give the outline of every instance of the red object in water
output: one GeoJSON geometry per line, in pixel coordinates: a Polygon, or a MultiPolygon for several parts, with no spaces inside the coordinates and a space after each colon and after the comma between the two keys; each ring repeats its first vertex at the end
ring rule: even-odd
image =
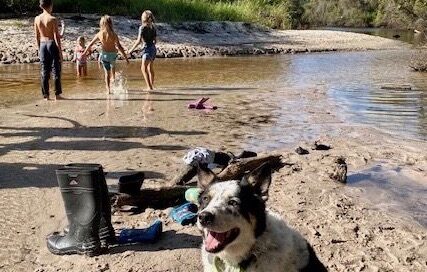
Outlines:
{"type": "Polygon", "coordinates": [[[207,101],[210,99],[208,98],[203,97],[198,100],[190,103],[188,105],[189,110],[190,109],[197,109],[202,110],[200,109],[216,110],[217,108],[218,107],[210,104],[206,104],[206,100],[207,101]]]}

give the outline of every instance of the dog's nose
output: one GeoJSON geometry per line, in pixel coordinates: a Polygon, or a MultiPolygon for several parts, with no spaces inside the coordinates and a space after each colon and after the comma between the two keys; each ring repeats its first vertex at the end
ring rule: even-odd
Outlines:
{"type": "Polygon", "coordinates": [[[203,226],[207,226],[213,223],[215,216],[210,212],[203,211],[205,212],[201,212],[198,216],[198,219],[201,225],[203,226]]]}

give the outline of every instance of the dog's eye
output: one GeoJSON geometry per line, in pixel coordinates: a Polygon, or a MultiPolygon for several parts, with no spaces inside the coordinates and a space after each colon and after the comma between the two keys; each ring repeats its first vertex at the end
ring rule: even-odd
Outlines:
{"type": "Polygon", "coordinates": [[[209,196],[206,195],[202,197],[202,200],[204,203],[209,202],[209,196]]]}
{"type": "Polygon", "coordinates": [[[239,205],[239,202],[235,200],[232,199],[228,201],[228,205],[230,206],[234,206],[235,207],[239,205]]]}

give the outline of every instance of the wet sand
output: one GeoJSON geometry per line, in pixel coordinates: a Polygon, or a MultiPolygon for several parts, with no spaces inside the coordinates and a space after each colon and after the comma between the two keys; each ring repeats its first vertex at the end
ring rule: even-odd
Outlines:
{"type": "MultiPolygon", "coordinates": [[[[274,128],[275,118],[271,114],[272,106],[261,97],[273,94],[262,85],[221,85],[217,83],[209,86],[177,87],[162,87],[150,95],[137,89],[107,98],[101,89],[97,92],[69,94],[67,100],[52,102],[39,101],[0,110],[0,221],[0,241],[2,245],[0,252],[0,270],[8,271],[201,271],[200,250],[201,237],[195,227],[183,227],[172,222],[167,215],[169,211],[148,209],[138,214],[119,212],[113,215],[114,228],[144,227],[158,217],[165,223],[165,233],[157,244],[114,248],[108,254],[93,258],[81,256],[55,256],[50,254],[45,245],[45,236],[52,232],[60,230],[67,224],[62,202],[53,171],[63,164],[74,162],[101,163],[108,173],[107,177],[110,184],[115,184],[119,175],[131,171],[145,171],[148,178],[143,186],[155,187],[169,182],[182,164],[182,156],[192,147],[203,146],[216,150],[238,151],[261,131],[274,128]],[[214,112],[187,111],[186,104],[195,97],[208,95],[220,108],[214,112]]],[[[408,140],[404,142],[397,137],[366,126],[344,123],[321,89],[301,94],[291,90],[280,94],[290,101],[298,97],[305,107],[295,105],[288,112],[297,111],[306,116],[307,125],[322,125],[317,137],[334,148],[329,151],[313,151],[307,156],[296,155],[292,149],[298,145],[310,148],[312,141],[293,143],[292,148],[277,150],[292,167],[286,167],[274,175],[268,207],[277,212],[312,243],[321,260],[333,271],[425,271],[427,266],[426,227],[419,219],[427,217],[424,211],[418,219],[400,210],[387,209],[371,202],[367,196],[371,188],[337,184],[330,179],[331,161],[338,156],[346,156],[350,173],[363,173],[379,163],[385,167],[404,169],[403,175],[425,186],[427,182],[427,143],[408,140]]],[[[285,134],[293,132],[291,127],[285,134]]],[[[382,206],[390,206],[385,201],[382,206]]]]}

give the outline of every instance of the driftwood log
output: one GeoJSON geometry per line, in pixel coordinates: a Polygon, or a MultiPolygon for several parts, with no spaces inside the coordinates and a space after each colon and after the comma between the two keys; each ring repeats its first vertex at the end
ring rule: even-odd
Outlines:
{"type": "Polygon", "coordinates": [[[217,178],[223,181],[228,180],[236,179],[240,179],[246,172],[254,170],[260,166],[265,163],[269,163],[273,169],[277,170],[284,166],[281,160],[283,158],[279,155],[270,155],[268,156],[264,156],[248,158],[231,161],[229,165],[222,171],[217,175],[217,178]]]}
{"type": "Polygon", "coordinates": [[[156,209],[163,209],[175,206],[185,202],[185,191],[191,187],[185,186],[176,186],[174,187],[148,188],[142,189],[139,194],[134,195],[130,195],[121,193],[114,194],[111,198],[113,208],[118,208],[123,206],[127,206],[148,207],[156,209]]]}
{"type": "MultiPolygon", "coordinates": [[[[231,160],[228,164],[217,176],[220,180],[240,179],[245,172],[251,171],[262,165],[262,164],[267,162],[270,163],[273,169],[277,169],[283,166],[280,155],[270,155],[268,156],[261,156],[257,157],[243,158],[231,160]]],[[[173,186],[179,185],[181,186],[187,184],[193,177],[197,175],[197,167],[189,165],[185,165],[178,173],[172,181],[171,184],[173,186]]]]}
{"type": "Polygon", "coordinates": [[[184,185],[190,181],[193,177],[197,175],[197,167],[190,165],[185,165],[178,173],[172,181],[172,186],[179,185],[184,185]]]}

